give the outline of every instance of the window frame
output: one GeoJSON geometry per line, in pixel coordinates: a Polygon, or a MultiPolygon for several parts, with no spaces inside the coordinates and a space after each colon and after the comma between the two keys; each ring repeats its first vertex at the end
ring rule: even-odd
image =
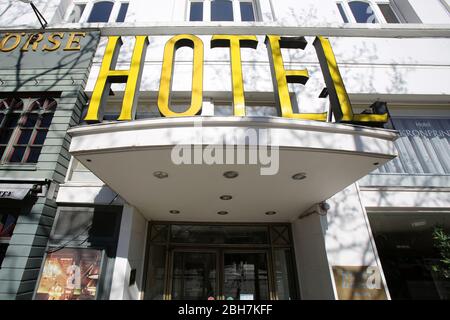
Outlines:
{"type": "Polygon", "coordinates": [[[340,4],[347,19],[348,23],[367,24],[394,24],[392,23],[388,23],[385,18],[378,4],[388,4],[391,8],[397,18],[399,22],[397,23],[407,23],[403,17],[400,13],[397,7],[389,0],[337,0],[336,3],[336,8],[340,17],[343,19],[337,5],[340,4]],[[349,5],[352,2],[360,2],[367,3],[371,8],[373,10],[376,22],[372,23],[361,23],[357,22],[353,13],[349,5]]]}
{"type": "MultiPolygon", "coordinates": [[[[55,98],[47,97],[29,97],[24,99],[18,98],[11,98],[16,99],[22,104],[22,108],[18,110],[14,110],[10,107],[5,111],[1,111],[4,115],[0,124],[0,134],[4,130],[6,125],[11,114],[17,114],[18,118],[17,122],[13,127],[9,127],[12,132],[7,142],[0,144],[6,148],[0,156],[0,165],[36,165],[41,154],[48,135],[53,118],[55,114],[58,103],[55,98]],[[21,161],[10,161],[14,152],[15,147],[24,147],[25,150],[21,157],[21,161]],[[40,148],[40,151],[35,162],[27,162],[32,148],[40,148]],[[27,143],[19,143],[19,139],[21,135],[22,130],[32,131],[27,143]],[[48,127],[41,126],[44,114],[52,114],[51,120],[48,127]],[[33,126],[24,126],[30,114],[36,114],[36,120],[33,126]],[[41,143],[36,144],[34,143],[38,135],[38,133],[43,131],[46,132],[44,139],[41,143]],[[48,107],[40,106],[38,101],[42,99],[52,101],[46,106],[50,106],[54,103],[54,107],[48,107]]],[[[0,101],[6,100],[9,98],[3,98],[0,101]]]]}
{"type": "Polygon", "coordinates": [[[232,3],[233,15],[233,21],[211,21],[211,3],[215,0],[186,0],[186,8],[185,12],[186,16],[185,20],[188,22],[229,22],[248,23],[257,22],[261,21],[261,16],[259,13],[259,4],[257,0],[227,0],[232,3]],[[190,17],[191,3],[193,2],[199,2],[203,3],[203,17],[201,21],[190,21],[190,17]],[[253,21],[242,21],[240,2],[245,2],[252,3],[253,8],[253,12],[255,20],[253,21]]]}
{"type": "Polygon", "coordinates": [[[64,19],[67,23],[76,5],[86,5],[80,18],[77,22],[69,22],[72,23],[122,23],[126,22],[126,16],[128,13],[130,2],[131,1],[117,0],[74,0],[66,12],[64,19]],[[109,17],[108,22],[88,22],[89,17],[92,11],[94,5],[99,2],[107,2],[114,3],[109,17]],[[127,14],[125,16],[124,22],[118,22],[116,21],[119,15],[122,4],[128,4],[127,14]]]}

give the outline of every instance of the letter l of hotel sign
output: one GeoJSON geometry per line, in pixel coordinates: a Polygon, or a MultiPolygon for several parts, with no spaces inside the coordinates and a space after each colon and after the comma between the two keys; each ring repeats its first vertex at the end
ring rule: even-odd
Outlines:
{"type": "MultiPolygon", "coordinates": [[[[203,97],[203,74],[204,48],[202,40],[194,35],[183,34],[172,37],[165,45],[158,99],[158,109],[162,116],[168,117],[195,116],[201,113],[203,97]],[[187,46],[193,49],[193,67],[191,101],[189,108],[183,112],[176,112],[171,109],[169,103],[175,53],[178,48],[187,46]]],[[[120,36],[110,36],[108,41],[98,77],[93,92],[85,120],[91,122],[98,122],[100,113],[109,91],[111,83],[126,83],[121,111],[118,120],[132,120],[135,114],[146,49],[148,45],[148,36],[136,36],[129,70],[119,70],[115,69],[122,42],[120,36]]],[[[305,49],[307,42],[304,37],[283,37],[276,35],[267,35],[265,41],[270,61],[270,65],[276,100],[280,115],[287,118],[303,119],[321,121],[326,121],[327,113],[294,113],[289,96],[288,83],[299,83],[305,85],[309,78],[308,69],[294,70],[286,70],[284,64],[281,52],[281,48],[305,49]]],[[[329,94],[332,111],[337,122],[387,122],[388,114],[354,114],[353,110],[338,67],[335,56],[328,38],[317,36],[313,44],[316,51],[329,94]]],[[[211,47],[230,47],[234,116],[245,116],[245,106],[241,58],[241,47],[256,49],[258,42],[256,36],[248,35],[213,35],[211,41],[211,47]]]]}

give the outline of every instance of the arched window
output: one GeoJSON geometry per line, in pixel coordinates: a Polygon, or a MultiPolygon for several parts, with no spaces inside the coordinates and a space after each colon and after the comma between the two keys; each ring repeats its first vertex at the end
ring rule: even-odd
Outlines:
{"type": "Polygon", "coordinates": [[[398,7],[393,5],[394,1],[384,0],[362,0],[358,1],[354,0],[337,0],[337,7],[344,23],[394,23],[409,22],[403,16],[398,7]]]}
{"type": "Polygon", "coordinates": [[[23,110],[23,101],[20,99],[12,98],[8,98],[1,101],[0,102],[0,159],[3,159],[3,155],[4,156],[11,138],[15,130],[18,125],[21,114],[23,110]]]}
{"type": "Polygon", "coordinates": [[[108,22],[114,5],[114,3],[109,1],[102,1],[94,3],[88,19],[87,22],[108,22]]]}
{"type": "Polygon", "coordinates": [[[349,1],[349,6],[357,23],[377,23],[377,22],[374,11],[373,10],[369,3],[361,1],[351,1],[350,3],[349,1]]]}
{"type": "Polygon", "coordinates": [[[0,116],[1,120],[0,133],[0,152],[2,163],[37,163],[40,154],[50,126],[54,113],[57,104],[55,100],[51,98],[28,99],[29,105],[25,108],[23,101],[19,99],[9,98],[0,102],[0,116]]]}

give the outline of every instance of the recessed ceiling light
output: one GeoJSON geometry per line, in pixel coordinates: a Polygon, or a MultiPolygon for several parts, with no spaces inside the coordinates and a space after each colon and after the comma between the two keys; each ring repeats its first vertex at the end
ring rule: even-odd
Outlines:
{"type": "Polygon", "coordinates": [[[180,214],[180,211],[178,210],[170,210],[169,212],[172,214],[180,214]]]}
{"type": "Polygon", "coordinates": [[[220,199],[223,200],[231,200],[232,198],[232,196],[230,195],[224,195],[220,196],[220,199]]]}
{"type": "Polygon", "coordinates": [[[159,179],[163,179],[168,177],[168,173],[161,171],[156,171],[153,173],[154,177],[155,177],[159,179]]]}
{"type": "Polygon", "coordinates": [[[269,215],[274,215],[278,213],[274,211],[269,211],[264,214],[271,216],[269,215]]]}
{"type": "Polygon", "coordinates": [[[226,211],[220,211],[216,213],[219,215],[226,215],[229,213],[226,211]]]}
{"type": "Polygon", "coordinates": [[[294,174],[292,177],[293,180],[302,180],[306,178],[306,173],[296,173],[298,174],[294,174]]]}
{"type": "Polygon", "coordinates": [[[228,171],[226,172],[222,175],[226,178],[231,179],[235,178],[239,176],[239,173],[235,171],[228,171]]]}

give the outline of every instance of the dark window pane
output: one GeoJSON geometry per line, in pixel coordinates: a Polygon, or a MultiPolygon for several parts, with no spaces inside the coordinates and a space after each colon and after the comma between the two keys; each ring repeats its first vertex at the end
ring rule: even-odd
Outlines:
{"type": "Polygon", "coordinates": [[[7,248],[8,248],[8,244],[1,244],[0,242],[0,267],[1,269],[1,265],[6,254],[7,248]]]}
{"type": "Polygon", "coordinates": [[[163,300],[164,294],[164,285],[166,273],[166,248],[163,246],[150,246],[150,256],[147,273],[147,277],[145,295],[145,300],[163,300]]]}
{"type": "Polygon", "coordinates": [[[211,2],[211,21],[233,21],[233,11],[232,2],[227,0],[215,0],[211,2]]]}
{"type": "Polygon", "coordinates": [[[104,114],[103,116],[103,120],[106,121],[117,121],[117,120],[119,116],[119,114],[104,114]]]}
{"type": "Polygon", "coordinates": [[[399,23],[399,20],[395,14],[390,4],[378,4],[379,7],[387,23],[399,23]]]}
{"type": "Polygon", "coordinates": [[[20,114],[14,114],[16,113],[8,115],[5,126],[8,127],[15,127],[17,124],[20,117],[20,114]]]}
{"type": "Polygon", "coordinates": [[[273,226],[272,225],[270,235],[271,233],[271,240],[273,245],[288,245],[291,243],[290,234],[290,230],[288,226],[283,225],[281,226],[273,226]]]}
{"type": "Polygon", "coordinates": [[[0,214],[0,238],[2,238],[7,237],[5,238],[11,237],[17,221],[17,215],[10,214],[4,213],[6,214],[0,214]]]}
{"type": "Polygon", "coordinates": [[[53,113],[46,113],[42,115],[42,121],[41,119],[40,127],[47,128],[50,126],[53,116],[53,113]]]}
{"type": "Polygon", "coordinates": [[[218,225],[214,226],[184,225],[171,225],[171,241],[179,243],[192,243],[215,244],[264,244],[268,243],[268,231],[266,227],[262,226],[222,226],[218,225]]]}
{"type": "Polygon", "coordinates": [[[169,231],[168,225],[152,225],[151,232],[151,238],[150,238],[152,242],[166,242],[168,237],[168,229],[169,231]]]}
{"type": "Polygon", "coordinates": [[[93,7],[87,22],[108,22],[113,6],[113,2],[103,1],[95,3],[93,7]]]}
{"type": "Polygon", "coordinates": [[[56,102],[54,99],[50,98],[42,98],[34,102],[37,104],[38,108],[36,108],[36,109],[40,108],[46,110],[54,110],[56,107],[56,102]]]}
{"type": "Polygon", "coordinates": [[[32,134],[32,130],[28,130],[22,129],[20,133],[20,135],[17,141],[17,144],[28,144],[29,141],[32,134]]]}
{"type": "Polygon", "coordinates": [[[69,18],[68,17],[68,22],[72,22],[74,23],[79,22],[84,11],[86,5],[84,4],[76,4],[74,8],[69,18]]]}
{"type": "Polygon", "coordinates": [[[373,10],[368,3],[363,2],[359,1],[354,1],[349,3],[349,6],[354,16],[357,23],[377,23],[373,10]]]}
{"type": "Polygon", "coordinates": [[[124,22],[127,12],[129,4],[127,3],[122,3],[120,7],[119,13],[117,17],[116,22],[124,22]]]}
{"type": "Polygon", "coordinates": [[[253,7],[253,3],[251,2],[240,2],[241,20],[244,21],[255,21],[255,19],[253,7]]]}
{"type": "Polygon", "coordinates": [[[36,123],[38,118],[38,114],[36,113],[31,113],[26,116],[26,120],[24,124],[24,127],[34,127],[36,123]]]}
{"type": "Polygon", "coordinates": [[[268,275],[266,253],[224,253],[224,278],[223,293],[226,300],[269,300],[268,275]]]}
{"type": "Polygon", "coordinates": [[[190,9],[190,16],[189,21],[203,21],[203,2],[191,2],[190,9]]]}
{"type": "Polygon", "coordinates": [[[44,143],[47,133],[47,131],[45,130],[39,130],[38,132],[37,130],[36,136],[33,142],[34,145],[42,145],[44,143]]]}
{"type": "Polygon", "coordinates": [[[294,263],[292,258],[292,254],[290,249],[280,248],[282,249],[276,249],[273,251],[273,255],[275,274],[276,291],[279,300],[292,300],[297,298],[296,294],[295,279],[293,276],[295,271],[294,270],[294,263]]]}
{"type": "Polygon", "coordinates": [[[171,296],[173,300],[205,300],[217,297],[216,296],[216,256],[214,253],[192,252],[174,252],[173,259],[172,286],[172,294],[171,296]]]}
{"type": "Polygon", "coordinates": [[[5,146],[0,146],[0,158],[2,158],[6,148],[5,146]]]}
{"type": "Polygon", "coordinates": [[[0,135],[0,144],[8,144],[9,141],[13,131],[13,129],[8,129],[10,130],[4,129],[0,135]]]}
{"type": "Polygon", "coordinates": [[[19,100],[13,99],[9,100],[10,104],[9,103],[10,108],[12,108],[14,110],[21,110],[23,109],[23,105],[24,105],[22,100],[19,100]]]}
{"type": "Polygon", "coordinates": [[[338,3],[337,6],[340,14],[344,22],[344,23],[348,23],[349,22],[347,18],[344,10],[342,6],[342,4],[338,3]]]}
{"type": "Polygon", "coordinates": [[[42,147],[34,147],[30,148],[29,154],[27,158],[27,163],[37,163],[38,161],[39,156],[41,152],[42,147]]]}
{"type": "Polygon", "coordinates": [[[389,291],[393,300],[450,300],[449,288],[450,280],[442,273],[448,270],[443,261],[445,247],[436,247],[443,243],[435,238],[436,227],[446,234],[450,234],[450,223],[447,212],[428,212],[424,213],[404,212],[399,212],[394,214],[368,214],[370,225],[379,255],[389,291]]]}
{"type": "Polygon", "coordinates": [[[11,157],[9,161],[12,162],[21,162],[26,148],[24,147],[14,147],[14,149],[12,153],[11,157]]]}

